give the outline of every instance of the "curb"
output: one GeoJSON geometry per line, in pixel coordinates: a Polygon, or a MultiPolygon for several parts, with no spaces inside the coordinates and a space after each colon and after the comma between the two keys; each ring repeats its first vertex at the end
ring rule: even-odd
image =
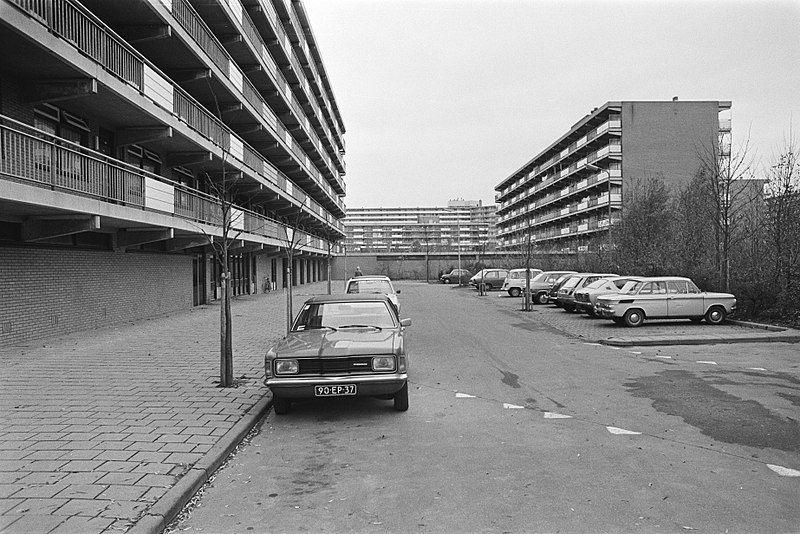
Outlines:
{"type": "Polygon", "coordinates": [[[152,506],[145,513],[128,531],[129,534],[161,534],[197,492],[223,463],[231,453],[266,414],[272,406],[272,394],[268,394],[250,409],[194,466],[152,506]]]}

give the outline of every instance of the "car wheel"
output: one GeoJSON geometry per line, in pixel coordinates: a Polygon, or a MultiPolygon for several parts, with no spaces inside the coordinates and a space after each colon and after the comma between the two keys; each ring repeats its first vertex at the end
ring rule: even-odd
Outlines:
{"type": "Polygon", "coordinates": [[[547,304],[548,300],[549,300],[548,297],[547,293],[538,293],[534,298],[534,303],[542,305],[547,304]]]}
{"type": "Polygon", "coordinates": [[[283,415],[288,414],[290,409],[291,403],[288,399],[273,396],[273,407],[276,415],[283,415]]]}
{"type": "Polygon", "coordinates": [[[444,278],[443,281],[443,283],[448,284],[450,284],[450,279],[448,278],[444,278]]]}
{"type": "Polygon", "coordinates": [[[394,396],[394,409],[397,411],[407,411],[409,407],[408,390],[408,383],[406,382],[401,389],[394,396]]]}
{"type": "Polygon", "coordinates": [[[705,317],[705,321],[710,324],[717,325],[721,323],[726,319],[726,313],[723,307],[717,306],[713,306],[706,312],[705,317]]]}
{"type": "Polygon", "coordinates": [[[624,315],[623,319],[625,324],[630,327],[637,327],[642,325],[644,321],[644,315],[642,311],[638,309],[633,309],[627,311],[624,315]]]}
{"type": "Polygon", "coordinates": [[[518,288],[511,288],[510,290],[509,288],[508,294],[512,297],[519,297],[520,293],[521,295],[521,290],[518,288]]]}

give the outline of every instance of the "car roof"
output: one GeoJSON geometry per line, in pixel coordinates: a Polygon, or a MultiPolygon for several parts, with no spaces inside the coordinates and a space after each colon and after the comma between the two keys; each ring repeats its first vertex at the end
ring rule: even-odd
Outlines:
{"type": "Polygon", "coordinates": [[[691,279],[687,277],[675,276],[656,276],[654,277],[635,277],[640,281],[691,281],[691,279]]]}
{"type": "Polygon", "coordinates": [[[361,276],[350,278],[348,281],[348,285],[351,281],[360,280],[358,281],[365,280],[380,280],[387,281],[391,282],[391,280],[388,276],[382,275],[364,275],[366,276],[361,276]]]}
{"type": "Polygon", "coordinates": [[[383,302],[391,302],[387,295],[375,293],[362,293],[358,294],[348,294],[320,295],[314,296],[306,300],[305,304],[313,304],[339,302],[359,302],[363,301],[372,302],[378,301],[383,302]]]}

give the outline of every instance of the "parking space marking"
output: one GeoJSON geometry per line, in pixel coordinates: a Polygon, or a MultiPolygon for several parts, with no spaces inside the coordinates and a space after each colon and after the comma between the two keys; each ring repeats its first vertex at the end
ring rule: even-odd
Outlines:
{"type": "Polygon", "coordinates": [[[524,406],[516,405],[508,403],[503,403],[503,408],[506,409],[522,409],[526,408],[524,406]]]}
{"type": "Polygon", "coordinates": [[[672,359],[672,357],[671,356],[661,355],[655,355],[656,358],[667,359],[672,359]]]}
{"type": "Polygon", "coordinates": [[[790,477],[800,477],[800,471],[785,467],[771,464],[767,464],[767,467],[781,476],[790,477]]]}
{"type": "Polygon", "coordinates": [[[716,362],[712,361],[696,361],[696,363],[700,364],[717,365],[718,365],[716,362]]]}
{"type": "Polygon", "coordinates": [[[458,392],[455,394],[456,398],[476,398],[476,396],[458,392]]]}
{"type": "Polygon", "coordinates": [[[616,427],[610,426],[606,426],[606,428],[611,434],[620,435],[641,435],[641,432],[632,431],[616,427]]]}
{"type": "Polygon", "coordinates": [[[749,370],[764,371],[768,370],[767,369],[759,367],[751,367],[746,369],[748,369],[749,370]]]}
{"type": "Polygon", "coordinates": [[[547,419],[570,419],[573,417],[568,415],[551,412],[544,412],[544,418],[547,419]]]}

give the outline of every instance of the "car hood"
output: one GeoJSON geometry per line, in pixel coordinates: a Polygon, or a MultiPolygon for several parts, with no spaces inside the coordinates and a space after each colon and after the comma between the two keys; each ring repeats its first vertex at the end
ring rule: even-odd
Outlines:
{"type": "Polygon", "coordinates": [[[321,329],[291,333],[276,344],[270,351],[283,358],[288,357],[339,357],[364,355],[396,353],[401,343],[401,335],[395,330],[384,329],[380,331],[372,329],[355,328],[336,331],[321,329]]]}

